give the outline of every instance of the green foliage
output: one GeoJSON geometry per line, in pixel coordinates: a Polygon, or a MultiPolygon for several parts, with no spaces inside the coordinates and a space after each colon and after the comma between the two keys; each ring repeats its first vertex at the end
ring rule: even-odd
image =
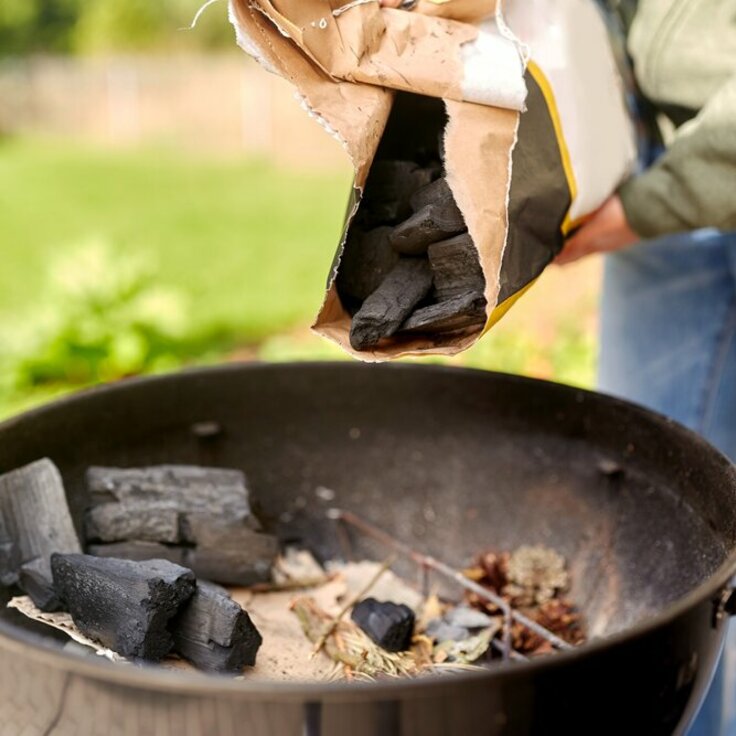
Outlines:
{"type": "Polygon", "coordinates": [[[140,256],[118,254],[104,243],[94,242],[75,249],[61,257],[51,267],[43,298],[18,320],[5,327],[1,335],[4,384],[12,392],[26,391],[41,386],[67,384],[76,386],[179,366],[186,335],[186,301],[180,292],[155,283],[153,266],[140,256]]]}
{"type": "Polygon", "coordinates": [[[65,53],[71,50],[71,36],[84,4],[83,0],[1,0],[0,5],[0,55],[16,55],[33,51],[65,53]]]}
{"type": "Polygon", "coordinates": [[[48,53],[125,53],[141,51],[170,51],[175,49],[222,48],[234,48],[233,33],[227,19],[226,0],[222,0],[204,13],[194,32],[181,32],[182,27],[187,27],[204,0],[0,0],[0,55],[17,55],[37,52],[48,53]]]}

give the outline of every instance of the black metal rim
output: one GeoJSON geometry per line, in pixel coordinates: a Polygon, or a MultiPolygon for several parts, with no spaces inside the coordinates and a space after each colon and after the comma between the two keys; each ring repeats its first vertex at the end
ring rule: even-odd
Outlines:
{"type": "MultiPolygon", "coordinates": [[[[381,696],[398,697],[428,697],[437,692],[472,682],[490,682],[497,678],[518,674],[549,672],[573,662],[581,662],[618,645],[632,642],[666,625],[707,600],[715,605],[736,573],[736,548],[709,579],[655,615],[623,631],[587,643],[578,648],[535,660],[505,664],[484,672],[463,672],[447,677],[352,683],[341,682],[315,683],[264,681],[250,682],[199,673],[168,670],[153,666],[120,666],[102,658],[88,658],[59,650],[39,636],[15,628],[6,622],[0,620],[0,646],[11,656],[26,656],[57,669],[140,689],[255,699],[273,699],[300,702],[310,698],[320,698],[335,701],[381,696]]],[[[75,393],[9,419],[0,424],[1,432],[49,412],[63,410],[68,404],[94,400],[98,395],[127,390],[143,384],[214,376],[226,373],[290,370],[297,366],[302,370],[332,368],[343,370],[425,371],[478,376],[489,375],[507,382],[530,385],[546,384],[548,390],[586,396],[593,400],[640,412],[642,417],[655,418],[665,422],[728,469],[734,468],[730,460],[695,433],[674,421],[638,405],[607,395],[538,379],[468,368],[400,363],[369,367],[359,363],[310,361],[275,364],[257,363],[237,363],[189,369],[177,373],[125,379],[113,384],[101,385],[75,393]]]]}

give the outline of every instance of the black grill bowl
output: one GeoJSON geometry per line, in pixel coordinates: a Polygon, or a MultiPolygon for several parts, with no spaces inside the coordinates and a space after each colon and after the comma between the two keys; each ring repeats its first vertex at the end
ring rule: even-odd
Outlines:
{"type": "MultiPolygon", "coordinates": [[[[0,615],[0,735],[105,736],[128,734],[215,736],[408,736],[673,734],[683,732],[703,694],[724,638],[726,617],[721,610],[736,563],[736,473],[728,460],[691,432],[651,412],[611,398],[549,383],[485,372],[412,365],[322,364],[229,366],[124,382],[83,393],[0,425],[0,472],[48,455],[59,465],[77,524],[87,503],[82,478],[89,464],[128,466],[178,462],[237,467],[246,471],[263,519],[285,540],[303,541],[325,558],[338,553],[334,525],[325,518],[329,506],[348,508],[422,550],[460,567],[478,550],[539,543],[555,547],[569,559],[575,581],[572,596],[584,611],[593,640],[577,650],[529,662],[502,665],[490,672],[362,684],[253,682],[110,663],[62,649],[64,638],[6,608],[0,615]],[[601,473],[601,461],[621,465],[623,476],[601,473]],[[202,422],[217,423],[220,433],[197,431],[202,422]],[[331,488],[337,496],[328,503],[318,487],[331,488]]],[[[363,553],[382,559],[386,552],[357,539],[363,553]]]]}

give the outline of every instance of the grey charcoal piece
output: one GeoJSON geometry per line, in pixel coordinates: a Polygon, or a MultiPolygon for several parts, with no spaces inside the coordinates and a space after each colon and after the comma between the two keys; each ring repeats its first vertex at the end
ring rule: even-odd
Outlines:
{"type": "Polygon", "coordinates": [[[378,224],[394,224],[409,216],[411,212],[410,199],[414,192],[431,182],[434,175],[432,168],[423,168],[413,161],[401,160],[381,160],[373,163],[366,183],[364,199],[361,206],[368,212],[368,222],[378,224]]]}
{"type": "Polygon", "coordinates": [[[354,225],[350,230],[341,259],[337,276],[337,286],[341,296],[347,295],[361,301],[365,300],[370,294],[376,290],[397,262],[399,257],[390,244],[388,238],[392,231],[392,227],[378,227],[364,233],[354,225]]]}
{"type": "Polygon", "coordinates": [[[107,542],[130,540],[175,543],[182,541],[182,517],[191,513],[214,512],[236,523],[244,523],[256,530],[259,525],[250,508],[249,495],[244,474],[238,470],[179,465],[164,465],[142,468],[119,468],[93,467],[88,470],[87,482],[92,504],[85,517],[86,539],[107,542]]]}
{"type": "Polygon", "coordinates": [[[19,574],[19,586],[33,601],[38,608],[45,612],[53,612],[63,609],[63,604],[53,584],[53,577],[51,572],[50,557],[39,557],[21,566],[19,574]]]}
{"type": "Polygon", "coordinates": [[[256,532],[243,525],[234,526],[223,520],[197,516],[188,518],[187,535],[199,535],[199,544],[192,546],[168,545],[136,540],[107,544],[88,544],[89,554],[101,557],[109,557],[139,561],[143,560],[160,559],[185,566],[193,571],[198,578],[203,578],[230,585],[249,585],[270,580],[272,567],[278,554],[278,541],[276,537],[262,532],[256,532]]]}
{"type": "Polygon", "coordinates": [[[195,591],[195,578],[192,571],[164,560],[152,560],[140,562],[78,554],[64,555],[54,554],[51,559],[54,585],[61,596],[75,624],[82,633],[125,657],[154,661],[158,661],[168,654],[174,643],[168,627],[170,620],[195,591]]]}
{"type": "Polygon", "coordinates": [[[416,256],[425,254],[430,245],[466,230],[464,219],[454,200],[447,204],[429,203],[394,228],[390,236],[390,243],[395,250],[403,255],[416,256]]]}
{"type": "Polygon", "coordinates": [[[416,305],[426,297],[432,286],[432,274],[427,260],[422,258],[402,258],[375,292],[368,297],[353,318],[350,333],[350,343],[355,350],[364,350],[373,347],[383,338],[393,335],[414,309],[416,305]]]}
{"type": "Polygon", "coordinates": [[[198,581],[194,595],[182,606],[170,625],[174,641],[174,651],[203,671],[222,673],[240,673],[245,666],[253,666],[262,640],[262,636],[245,611],[230,597],[225,589],[204,581],[198,581]]]}
{"type": "Polygon", "coordinates": [[[427,624],[426,631],[427,636],[433,638],[436,642],[441,643],[447,641],[462,641],[470,637],[470,631],[466,628],[462,626],[449,624],[444,619],[434,619],[427,624]]]}
{"type": "Polygon", "coordinates": [[[467,293],[416,310],[401,327],[401,332],[433,333],[438,334],[452,332],[472,326],[482,326],[486,318],[485,306],[486,300],[482,293],[467,293]]]}
{"type": "Polygon", "coordinates": [[[455,205],[455,200],[449,185],[445,177],[440,177],[414,192],[410,200],[411,208],[413,212],[417,212],[430,204],[438,204],[442,206],[448,206],[455,205]]]}
{"type": "Polygon", "coordinates": [[[256,532],[244,526],[234,526],[223,520],[205,516],[192,515],[188,518],[189,532],[197,541],[196,546],[184,550],[184,560],[186,565],[195,571],[198,577],[229,585],[249,585],[270,580],[272,568],[279,551],[278,541],[275,536],[261,532],[256,532]]]}
{"type": "Polygon", "coordinates": [[[480,263],[478,252],[469,233],[464,233],[428,246],[428,255],[434,278],[434,292],[439,301],[471,292],[483,293],[485,289],[485,279],[480,263]]]}
{"type": "Polygon", "coordinates": [[[447,624],[468,629],[477,629],[490,627],[494,625],[495,621],[492,617],[478,610],[465,606],[458,606],[447,612],[444,619],[447,624]]]}
{"type": "Polygon", "coordinates": [[[185,566],[185,553],[188,548],[151,542],[134,540],[107,544],[96,544],[88,545],[87,552],[92,555],[103,557],[108,557],[138,561],[157,559],[167,560],[172,563],[185,566]]]}
{"type": "Polygon", "coordinates": [[[42,459],[0,476],[0,583],[7,586],[20,583],[22,567],[26,566],[25,581],[32,590],[26,590],[39,607],[52,604],[43,579],[48,561],[53,552],[73,553],[82,551],[70,514],[61,476],[53,462],[48,459],[42,459]]]}

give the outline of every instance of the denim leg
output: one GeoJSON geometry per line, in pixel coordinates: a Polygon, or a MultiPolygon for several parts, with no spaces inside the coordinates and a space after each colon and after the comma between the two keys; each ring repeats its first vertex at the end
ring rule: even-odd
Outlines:
{"type": "MultiPolygon", "coordinates": [[[[711,230],[657,239],[609,257],[606,263],[602,312],[602,343],[599,380],[601,390],[632,400],[673,418],[704,435],[732,459],[736,459],[736,235],[724,235],[711,230]]],[[[736,695],[736,683],[732,674],[736,668],[736,631],[730,631],[728,646],[703,705],[689,732],[689,736],[736,736],[736,724],[725,731],[736,695]]]]}

